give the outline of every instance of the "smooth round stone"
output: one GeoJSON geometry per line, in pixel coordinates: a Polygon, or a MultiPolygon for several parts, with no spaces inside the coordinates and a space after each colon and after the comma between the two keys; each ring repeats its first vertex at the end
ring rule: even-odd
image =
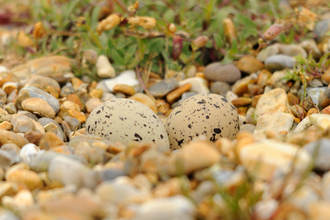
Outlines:
{"type": "Polygon", "coordinates": [[[156,98],[161,98],[168,94],[170,92],[178,87],[179,87],[178,81],[172,78],[170,79],[166,79],[159,82],[153,85],[149,88],[149,92],[156,98]]]}
{"type": "Polygon", "coordinates": [[[271,56],[275,55],[279,53],[279,44],[276,44],[268,46],[260,51],[256,57],[256,59],[260,61],[261,62],[265,62],[266,59],[271,56]]]}
{"type": "Polygon", "coordinates": [[[250,74],[254,73],[263,69],[264,68],[264,64],[258,60],[253,56],[244,56],[235,63],[235,66],[241,71],[250,74]]]}
{"type": "Polygon", "coordinates": [[[19,109],[18,114],[27,116],[27,117],[31,119],[31,120],[38,121],[38,119],[36,115],[28,111],[20,110],[19,109]]]}
{"type": "Polygon", "coordinates": [[[265,68],[270,71],[273,72],[277,70],[282,70],[286,68],[290,68],[289,69],[293,68],[294,65],[296,61],[295,59],[287,55],[275,55],[268,57],[265,62],[265,68]]]}
{"type": "Polygon", "coordinates": [[[73,184],[80,188],[84,188],[82,187],[93,189],[96,187],[97,183],[96,173],[89,168],[85,165],[73,159],[67,157],[59,156],[53,159],[50,163],[48,169],[48,174],[51,181],[57,181],[61,183],[66,186],[67,185],[73,184]]]}
{"type": "Polygon", "coordinates": [[[44,127],[47,126],[47,125],[52,123],[53,124],[56,126],[56,130],[52,131],[60,138],[64,141],[65,140],[65,136],[61,127],[57,122],[49,118],[41,118],[37,121],[44,127]]]}
{"type": "Polygon", "coordinates": [[[302,46],[294,44],[291,45],[279,44],[279,54],[282,54],[287,55],[293,57],[300,55],[304,58],[307,58],[307,54],[305,50],[302,47],[302,46]]]}
{"type": "Polygon", "coordinates": [[[29,79],[29,80],[25,85],[25,87],[30,86],[36,87],[43,90],[43,91],[47,92],[49,86],[52,87],[53,87],[57,90],[60,91],[61,88],[58,82],[55,80],[51,78],[38,75],[36,75],[29,79]]]}
{"type": "Polygon", "coordinates": [[[67,83],[66,85],[62,87],[60,94],[60,96],[61,98],[66,97],[71,94],[77,93],[76,92],[71,83],[67,83]]]}
{"type": "Polygon", "coordinates": [[[316,153],[317,153],[315,163],[315,168],[320,170],[323,171],[328,171],[330,168],[330,140],[326,138],[323,138],[316,142],[312,142],[308,144],[306,144],[303,148],[312,156],[316,153]]]}
{"type": "Polygon", "coordinates": [[[31,86],[27,86],[27,87],[22,88],[19,93],[20,94],[24,91],[28,91],[30,97],[40,98],[48,102],[48,104],[52,107],[55,112],[55,113],[59,113],[58,112],[60,108],[60,104],[58,100],[53,96],[46,92],[36,87],[31,86]]]}
{"type": "Polygon", "coordinates": [[[124,84],[116,84],[113,88],[113,92],[116,93],[122,93],[126,95],[130,96],[134,95],[136,91],[135,91],[134,87],[124,84]]]}
{"type": "Polygon", "coordinates": [[[224,96],[225,96],[228,91],[231,91],[231,86],[228,84],[224,82],[214,82],[211,87],[210,92],[213,93],[218,94],[224,96]]]}
{"type": "Polygon", "coordinates": [[[29,131],[34,131],[36,130],[36,126],[34,124],[31,119],[24,115],[16,114],[12,117],[11,123],[13,126],[13,131],[16,133],[25,133],[29,131]]]}
{"type": "Polygon", "coordinates": [[[206,67],[204,71],[204,74],[207,80],[212,81],[219,81],[224,82],[229,84],[233,84],[234,83],[241,78],[241,73],[239,69],[235,66],[233,64],[229,64],[223,65],[219,62],[215,62],[208,65],[206,67]]]}
{"type": "Polygon", "coordinates": [[[92,98],[88,100],[85,105],[86,105],[86,109],[88,113],[90,113],[99,105],[103,103],[99,98],[92,98]]]}
{"type": "Polygon", "coordinates": [[[132,219],[136,220],[155,219],[160,220],[176,219],[185,220],[190,220],[195,219],[195,215],[196,209],[195,205],[186,197],[182,195],[171,196],[173,197],[159,198],[155,198],[148,201],[140,205],[137,209],[136,214],[132,219]]]}
{"type": "Polygon", "coordinates": [[[10,182],[19,183],[26,185],[29,189],[29,190],[33,190],[39,188],[39,189],[43,187],[43,183],[41,179],[37,173],[29,170],[21,169],[17,169],[17,170],[10,172],[7,176],[6,180],[10,182]]]}
{"type": "Polygon", "coordinates": [[[157,114],[157,107],[155,103],[148,95],[141,93],[137,93],[132,96],[128,98],[139,102],[147,106],[157,114]]]}
{"type": "Polygon", "coordinates": [[[73,117],[67,116],[66,117],[65,115],[64,120],[69,126],[71,131],[74,131],[81,126],[81,124],[79,120],[73,117]]]}
{"type": "Polygon", "coordinates": [[[94,146],[90,146],[87,142],[81,142],[75,149],[74,155],[79,155],[85,157],[86,159],[89,163],[98,164],[104,164],[105,155],[105,150],[94,146]]]}
{"type": "Polygon", "coordinates": [[[3,129],[0,129],[0,145],[5,145],[3,144],[11,143],[15,144],[19,147],[21,147],[28,143],[29,143],[25,138],[18,134],[16,134],[13,132],[7,131],[3,129]]]}
{"type": "Polygon", "coordinates": [[[318,40],[319,40],[329,31],[330,27],[330,19],[326,19],[328,20],[324,20],[317,22],[317,24],[315,26],[314,30],[314,34],[316,35],[318,40]]]}
{"type": "Polygon", "coordinates": [[[50,118],[54,118],[56,113],[55,112],[52,107],[48,104],[48,102],[43,99],[39,98],[28,98],[22,102],[22,107],[24,110],[32,112],[41,116],[44,116],[50,118]]]}
{"type": "Polygon", "coordinates": [[[30,143],[25,145],[21,148],[20,155],[19,155],[21,159],[24,163],[29,164],[34,158],[40,150],[40,148],[35,145],[36,144],[30,143]]]}

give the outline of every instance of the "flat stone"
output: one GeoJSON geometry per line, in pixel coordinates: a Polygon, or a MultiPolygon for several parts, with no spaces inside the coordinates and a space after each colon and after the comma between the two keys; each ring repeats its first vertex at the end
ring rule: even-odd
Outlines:
{"type": "Polygon", "coordinates": [[[149,88],[149,92],[156,98],[161,98],[165,96],[170,92],[175,89],[179,86],[177,80],[176,80],[172,78],[170,79],[166,79],[159,82],[153,85],[149,88]]]}
{"type": "Polygon", "coordinates": [[[46,101],[52,107],[55,112],[55,113],[59,113],[58,112],[60,108],[60,105],[58,100],[53,96],[46,92],[36,87],[32,86],[26,86],[20,90],[19,95],[25,91],[27,91],[30,97],[35,98],[40,98],[46,101]]]}
{"type": "Polygon", "coordinates": [[[256,79],[254,78],[254,74],[253,74],[236,81],[235,83],[231,88],[232,92],[233,92],[239,96],[241,96],[246,93],[248,93],[248,86],[249,84],[253,84],[256,79]]]}
{"type": "Polygon", "coordinates": [[[231,91],[231,86],[229,84],[222,82],[214,82],[211,87],[210,90],[211,93],[219,94],[220,95],[225,96],[228,91],[231,91]]]}
{"type": "Polygon", "coordinates": [[[56,156],[50,163],[48,169],[48,174],[51,181],[57,181],[61,183],[66,186],[66,185],[73,184],[80,188],[84,187],[88,188],[93,189],[95,188],[97,183],[97,179],[93,171],[83,164],[75,160],[66,157],[60,156],[56,156]]]}
{"type": "Polygon", "coordinates": [[[264,141],[250,144],[243,147],[239,152],[239,156],[242,163],[252,175],[256,177],[266,181],[270,181],[275,173],[279,170],[285,173],[289,173],[291,168],[291,164],[294,160],[295,165],[294,168],[296,171],[303,172],[307,169],[310,163],[312,162],[311,157],[304,149],[299,148],[299,146],[280,142],[271,140],[266,140],[264,141]]]}
{"type": "Polygon", "coordinates": [[[261,96],[256,107],[255,112],[256,116],[258,117],[266,113],[269,113],[277,111],[284,112],[290,112],[289,107],[288,100],[286,92],[282,89],[275,89],[268,92],[266,93],[261,96]]]}
{"type": "Polygon", "coordinates": [[[267,58],[265,62],[265,68],[271,72],[273,72],[277,70],[282,70],[286,68],[292,69],[296,61],[295,59],[287,55],[282,55],[282,54],[280,55],[274,55],[267,58]]]}
{"type": "Polygon", "coordinates": [[[291,114],[286,113],[282,112],[269,112],[271,113],[266,113],[258,117],[257,122],[256,128],[254,131],[255,134],[264,132],[268,130],[271,130],[277,132],[277,133],[285,131],[288,132],[291,130],[294,120],[294,116],[291,114]]]}
{"type": "Polygon", "coordinates": [[[31,86],[34,87],[38,88],[46,92],[48,92],[50,86],[51,87],[55,88],[55,90],[60,91],[61,88],[58,82],[55,80],[51,78],[43,76],[38,75],[34,75],[36,76],[31,77],[27,83],[26,82],[25,87],[31,86]]]}
{"type": "Polygon", "coordinates": [[[204,70],[204,74],[207,80],[212,81],[219,81],[224,82],[229,84],[233,84],[234,83],[241,78],[241,74],[238,68],[232,64],[229,64],[223,65],[219,62],[208,64],[204,70]]]}
{"type": "Polygon", "coordinates": [[[257,60],[261,62],[265,62],[268,57],[275,55],[279,53],[279,44],[276,44],[268,46],[267,47],[260,51],[256,57],[257,60]]]}
{"type": "Polygon", "coordinates": [[[160,220],[176,219],[185,220],[191,220],[195,219],[196,208],[192,202],[187,198],[182,195],[176,195],[176,196],[164,198],[155,198],[148,201],[140,205],[137,209],[136,213],[132,219],[135,220],[155,219],[160,220]]]}
{"type": "Polygon", "coordinates": [[[76,129],[80,127],[81,124],[78,119],[68,116],[65,116],[64,119],[65,123],[66,121],[69,126],[71,131],[75,131],[76,129]]]}
{"type": "Polygon", "coordinates": [[[234,99],[230,102],[236,107],[241,107],[248,106],[252,104],[252,99],[250,98],[240,97],[235,99],[234,99]]]}
{"type": "Polygon", "coordinates": [[[39,98],[28,98],[22,102],[22,107],[24,110],[32,112],[39,115],[43,117],[54,118],[56,113],[55,112],[52,107],[48,104],[48,102],[43,99],[39,98]],[[42,107],[42,108],[40,107],[41,105],[42,107]]]}

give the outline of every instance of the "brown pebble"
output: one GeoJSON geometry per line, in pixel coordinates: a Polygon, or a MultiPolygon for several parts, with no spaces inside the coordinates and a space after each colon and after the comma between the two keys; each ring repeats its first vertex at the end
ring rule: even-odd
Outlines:
{"type": "Polygon", "coordinates": [[[262,88],[264,88],[267,84],[268,79],[270,79],[272,75],[269,71],[265,70],[263,70],[259,73],[257,81],[257,85],[262,88]]]}
{"type": "Polygon", "coordinates": [[[294,120],[295,123],[300,123],[302,121],[300,119],[295,117],[294,120]]]}
{"type": "Polygon", "coordinates": [[[21,104],[23,109],[37,114],[43,116],[50,118],[54,118],[56,113],[55,112],[52,107],[48,104],[48,102],[40,98],[27,98],[29,99],[25,99],[21,104]],[[39,107],[42,106],[42,108],[39,107]]]}
{"type": "Polygon", "coordinates": [[[135,87],[129,86],[131,85],[121,84],[116,84],[113,88],[113,92],[116,93],[122,93],[126,95],[131,96],[135,94],[136,92],[134,88],[135,87]]]}
{"type": "Polygon", "coordinates": [[[82,113],[78,111],[75,109],[69,109],[68,111],[68,115],[77,119],[81,122],[79,123],[82,123],[86,121],[86,116],[82,113]]]}
{"type": "Polygon", "coordinates": [[[330,84],[330,68],[322,75],[321,80],[327,84],[330,84]]]}
{"type": "Polygon", "coordinates": [[[236,67],[240,70],[249,74],[251,74],[263,69],[264,68],[264,64],[258,60],[253,56],[244,56],[235,63],[236,67]]]}
{"type": "Polygon", "coordinates": [[[29,131],[25,133],[24,136],[30,143],[33,143],[37,145],[38,147],[39,145],[41,137],[42,139],[43,134],[37,131],[29,131]]]}
{"type": "Polygon", "coordinates": [[[78,78],[77,77],[73,77],[72,79],[71,77],[71,82],[74,89],[77,91],[79,87],[83,82],[78,78]]]}
{"type": "Polygon", "coordinates": [[[141,93],[137,93],[132,96],[128,98],[139,102],[147,106],[157,114],[157,107],[154,101],[154,100],[151,99],[148,95],[141,93]]]}
{"type": "Polygon", "coordinates": [[[70,94],[67,96],[67,100],[72,102],[78,105],[80,109],[83,109],[83,106],[78,96],[76,95],[78,94],[70,94]]]}
{"type": "Polygon", "coordinates": [[[48,94],[49,93],[57,99],[59,98],[60,94],[61,93],[57,90],[55,90],[57,89],[51,86],[48,86],[47,89],[48,94]]]}
{"type": "Polygon", "coordinates": [[[325,114],[330,114],[330,105],[328,106],[321,111],[320,113],[325,114]]]}
{"type": "Polygon", "coordinates": [[[237,107],[242,107],[251,105],[252,101],[252,99],[250,98],[238,97],[240,98],[237,98],[233,100],[232,99],[232,103],[235,107],[239,108],[237,107]]]}
{"type": "Polygon", "coordinates": [[[171,108],[169,104],[169,102],[168,104],[165,100],[161,99],[157,99],[159,100],[156,100],[156,104],[158,112],[159,112],[165,115],[171,108]]]}
{"type": "Polygon", "coordinates": [[[101,89],[92,89],[89,93],[89,95],[93,98],[97,98],[101,99],[103,95],[103,90],[101,89]]]}
{"type": "Polygon", "coordinates": [[[56,116],[53,120],[57,122],[58,124],[62,124],[63,120],[61,117],[56,116]]]}
{"type": "Polygon", "coordinates": [[[168,94],[167,93],[166,99],[170,104],[174,102],[181,97],[182,94],[190,90],[191,88],[191,84],[189,83],[187,84],[186,84],[174,90],[168,94]]]}
{"type": "Polygon", "coordinates": [[[51,149],[55,147],[60,146],[65,144],[55,133],[51,132],[46,132],[48,133],[44,134],[40,140],[40,146],[39,144],[40,149],[50,150],[51,149]]]}
{"type": "Polygon", "coordinates": [[[318,111],[316,108],[312,108],[310,109],[309,110],[307,113],[306,117],[319,112],[318,111]]]}
{"type": "Polygon", "coordinates": [[[300,102],[298,97],[293,94],[293,93],[290,92],[286,95],[288,95],[288,101],[290,106],[291,104],[291,106],[296,104],[297,106],[299,103],[300,102]]]}
{"type": "Polygon", "coordinates": [[[6,121],[2,122],[0,125],[0,129],[3,129],[8,131],[12,130],[13,126],[10,122],[6,121]]]}
{"type": "Polygon", "coordinates": [[[4,130],[5,129],[0,129],[0,145],[6,144],[9,143],[13,143],[17,145],[18,147],[22,147],[26,144],[29,143],[28,140],[20,135],[13,132],[4,130]]]}
{"type": "Polygon", "coordinates": [[[262,95],[263,94],[255,96],[252,98],[252,103],[251,104],[253,108],[256,108],[258,102],[262,95]]]}

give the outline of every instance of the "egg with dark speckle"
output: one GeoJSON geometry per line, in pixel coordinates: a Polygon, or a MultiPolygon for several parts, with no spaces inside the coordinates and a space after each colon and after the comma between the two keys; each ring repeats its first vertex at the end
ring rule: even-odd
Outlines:
{"type": "Polygon", "coordinates": [[[168,134],[171,149],[175,149],[180,148],[183,144],[187,143],[197,137],[205,136],[209,141],[215,141],[222,137],[226,137],[230,139],[234,139],[239,131],[240,130],[238,115],[235,107],[231,104],[222,96],[215,94],[197,94],[185,100],[173,109],[166,122],[165,127],[168,134]]]}
{"type": "Polygon", "coordinates": [[[150,108],[143,104],[134,100],[124,99],[114,99],[105,102],[99,105],[92,111],[87,120],[86,125],[86,134],[94,135],[105,138],[113,142],[120,142],[126,145],[132,142],[149,143],[151,142],[165,149],[169,149],[169,140],[163,122],[158,117],[150,108]]]}

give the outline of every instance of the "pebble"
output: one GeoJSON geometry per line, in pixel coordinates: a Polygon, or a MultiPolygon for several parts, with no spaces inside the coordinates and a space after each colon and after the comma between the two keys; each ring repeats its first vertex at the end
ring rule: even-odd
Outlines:
{"type": "Polygon", "coordinates": [[[289,69],[293,68],[294,65],[296,61],[295,60],[295,59],[287,55],[275,55],[268,57],[265,61],[265,68],[271,72],[277,71],[278,70],[282,70],[286,68],[290,68],[289,69]]]}
{"type": "Polygon", "coordinates": [[[223,65],[219,62],[208,64],[204,70],[204,74],[207,80],[212,81],[219,81],[224,82],[229,84],[233,84],[234,83],[241,78],[241,73],[239,69],[235,66],[233,64],[229,64],[223,65]]]}
{"type": "Polygon", "coordinates": [[[22,108],[27,111],[34,113],[43,117],[54,118],[56,113],[55,112],[52,107],[48,104],[48,102],[43,99],[39,98],[27,98],[29,99],[25,99],[22,103],[22,108]],[[40,106],[43,106],[41,109],[40,106]]]}
{"type": "Polygon", "coordinates": [[[228,91],[231,91],[231,86],[229,84],[222,82],[214,82],[211,87],[210,90],[211,93],[219,94],[220,95],[225,96],[228,91]]]}
{"type": "Polygon", "coordinates": [[[278,133],[283,131],[288,132],[291,130],[294,120],[294,116],[291,114],[286,113],[277,111],[279,112],[272,112],[263,114],[258,117],[256,127],[254,131],[255,134],[261,133],[270,130],[274,131],[278,133]]]}
{"type": "Polygon", "coordinates": [[[39,145],[40,149],[49,150],[58,146],[64,145],[65,144],[55,133],[51,132],[48,132],[44,134],[40,140],[40,141],[39,145]]]}
{"type": "Polygon", "coordinates": [[[209,90],[206,84],[206,80],[203,79],[199,77],[192,77],[194,78],[189,78],[179,82],[179,85],[180,87],[186,84],[191,84],[190,92],[195,92],[201,94],[205,93],[209,93],[209,90]]]}
{"type": "Polygon", "coordinates": [[[323,138],[316,142],[312,142],[307,144],[302,148],[304,149],[314,158],[313,156],[315,155],[315,168],[320,170],[323,171],[328,171],[330,168],[329,152],[330,150],[330,140],[325,138],[323,138]]]}
{"type": "Polygon", "coordinates": [[[174,219],[187,220],[191,220],[195,219],[196,208],[194,204],[187,198],[181,195],[176,195],[176,196],[164,198],[155,198],[140,205],[137,209],[136,213],[132,219],[135,220],[156,219],[161,220],[174,219]]]}
{"type": "Polygon", "coordinates": [[[135,87],[129,86],[131,85],[121,84],[116,84],[113,88],[113,92],[116,93],[122,93],[128,96],[131,96],[135,94],[136,92],[134,88],[135,87]]]}
{"type": "Polygon", "coordinates": [[[97,74],[98,76],[102,78],[112,78],[116,76],[116,74],[115,70],[111,64],[106,56],[102,55],[99,55],[96,62],[97,74]]]}
{"type": "Polygon", "coordinates": [[[248,93],[248,86],[249,84],[253,84],[256,81],[254,73],[250,75],[245,77],[235,82],[231,89],[236,95],[241,96],[246,93],[248,93]]]}
{"type": "Polygon", "coordinates": [[[51,181],[57,181],[61,183],[65,186],[70,185],[68,184],[73,184],[79,188],[85,187],[87,188],[94,189],[97,184],[97,179],[95,173],[85,165],[73,159],[66,157],[61,156],[57,156],[51,160],[49,164],[48,170],[48,174],[51,181]]]}
{"type": "Polygon", "coordinates": [[[24,184],[29,190],[40,189],[43,187],[43,183],[41,179],[36,172],[24,169],[18,169],[11,172],[7,175],[6,176],[6,180],[9,182],[11,182],[19,184],[24,184]]]}
{"type": "Polygon", "coordinates": [[[75,94],[76,92],[76,90],[75,90],[70,82],[67,83],[67,84],[63,86],[61,90],[60,95],[61,98],[66,97],[71,94],[75,94]]]}
{"type": "Polygon", "coordinates": [[[86,103],[86,109],[88,113],[91,113],[98,105],[102,104],[102,101],[98,98],[93,98],[89,99],[86,103]]]}
{"type": "Polygon", "coordinates": [[[143,93],[137,93],[132,96],[128,98],[139,102],[147,106],[154,112],[157,114],[157,106],[155,102],[147,95],[143,93]]]}
{"type": "Polygon", "coordinates": [[[258,143],[254,143],[244,146],[239,152],[239,157],[243,165],[251,174],[257,178],[267,181],[272,180],[275,171],[279,170],[286,173],[290,172],[290,165],[292,161],[295,161],[295,165],[294,169],[303,173],[308,167],[311,162],[311,156],[304,150],[295,145],[280,142],[271,140],[266,140],[258,143]]]}
{"type": "Polygon", "coordinates": [[[276,111],[285,112],[289,112],[289,105],[287,96],[286,92],[282,89],[274,89],[269,92],[262,95],[259,100],[256,107],[255,112],[256,116],[258,117],[266,113],[274,112],[276,111]]]}
{"type": "Polygon", "coordinates": [[[59,110],[60,109],[60,105],[58,100],[54,97],[48,93],[36,87],[31,86],[27,86],[23,88],[22,88],[19,93],[19,97],[23,92],[27,91],[29,95],[29,97],[34,98],[40,98],[46,101],[52,107],[56,114],[59,110]]]}
{"type": "MultiPolygon", "coordinates": [[[[49,118],[40,118],[38,121],[44,128],[48,126],[53,124],[54,125],[56,126],[51,126],[56,130],[52,130],[60,139],[64,141],[65,140],[65,136],[62,129],[59,124],[55,121],[49,118]]],[[[45,130],[47,130],[46,128],[45,130]]]]}
{"type": "Polygon", "coordinates": [[[323,75],[322,73],[321,80],[324,84],[329,85],[330,83],[330,67],[328,70],[327,69],[323,75]]]}
{"type": "Polygon", "coordinates": [[[46,92],[49,92],[50,87],[53,87],[56,91],[60,91],[61,89],[61,88],[58,82],[55,80],[51,78],[43,76],[37,75],[35,75],[29,79],[25,85],[25,87],[35,87],[40,89],[46,92]]]}
{"type": "Polygon", "coordinates": [[[71,67],[74,62],[74,61],[64,56],[48,56],[50,57],[45,57],[39,58],[32,60],[25,64],[20,65],[11,70],[13,71],[12,72],[19,77],[22,82],[26,82],[30,76],[35,75],[39,75],[46,76],[52,78],[58,82],[64,82],[73,76],[65,73],[71,72],[70,71],[71,67]]]}
{"type": "Polygon", "coordinates": [[[5,145],[3,144],[11,143],[15,144],[19,147],[21,148],[23,146],[28,143],[27,139],[18,134],[16,134],[12,132],[1,129],[0,130],[0,145],[5,145]]]}
{"type": "Polygon", "coordinates": [[[125,177],[119,177],[112,181],[105,181],[98,186],[95,190],[96,194],[106,201],[109,202],[117,204],[126,204],[146,201],[150,196],[149,193],[142,191],[128,183],[122,183],[118,181],[115,180],[117,180],[125,177]]]}
{"type": "Polygon", "coordinates": [[[257,59],[253,56],[244,56],[235,63],[235,66],[241,71],[249,74],[256,73],[256,72],[261,70],[264,68],[264,64],[257,59]]]}
{"type": "Polygon", "coordinates": [[[13,125],[13,131],[16,133],[25,133],[29,131],[34,131],[36,130],[36,126],[35,125],[32,121],[31,119],[24,115],[18,114],[16,114],[12,116],[11,124],[13,125]]]}
{"type": "Polygon", "coordinates": [[[24,163],[29,164],[37,154],[40,150],[40,148],[34,144],[32,143],[28,143],[30,144],[27,144],[22,147],[19,155],[21,159],[24,163]]]}
{"type": "Polygon", "coordinates": [[[149,88],[149,92],[152,93],[150,94],[156,98],[161,98],[165,96],[170,92],[175,89],[179,87],[178,81],[172,78],[170,79],[166,79],[159,82],[153,85],[149,88]]]}
{"type": "Polygon", "coordinates": [[[329,27],[330,23],[330,19],[326,19],[328,20],[322,20],[316,23],[314,30],[314,33],[317,37],[317,39],[319,42],[330,29],[329,27]]]}
{"type": "Polygon", "coordinates": [[[111,79],[107,79],[99,81],[96,88],[99,88],[103,90],[103,92],[113,92],[113,87],[117,84],[124,84],[129,85],[135,88],[135,91],[140,92],[141,90],[140,84],[137,78],[136,79],[136,74],[135,72],[131,70],[128,70],[121,73],[117,76],[111,79]]]}
{"type": "Polygon", "coordinates": [[[65,116],[64,119],[64,120],[69,126],[71,131],[74,131],[81,126],[81,124],[79,120],[75,118],[69,116],[65,116]]]}
{"type": "Polygon", "coordinates": [[[4,150],[3,148],[1,149],[0,150],[0,167],[6,170],[7,169],[12,165],[17,162],[19,162],[19,160],[18,153],[16,151],[12,150],[4,150]]]}
{"type": "Polygon", "coordinates": [[[186,84],[185,84],[179,87],[166,95],[166,99],[170,104],[174,102],[181,97],[182,94],[189,91],[191,89],[191,85],[192,84],[188,83],[186,84]]]}
{"type": "Polygon", "coordinates": [[[206,168],[214,164],[219,161],[220,157],[220,153],[208,142],[200,141],[192,141],[185,145],[179,150],[169,158],[170,164],[171,166],[168,167],[168,174],[174,175],[180,172],[187,174],[191,173],[199,169],[206,168]],[[182,164],[182,170],[178,170],[175,165],[179,162],[182,164]],[[198,157],[198,162],[194,159],[198,157]]]}

